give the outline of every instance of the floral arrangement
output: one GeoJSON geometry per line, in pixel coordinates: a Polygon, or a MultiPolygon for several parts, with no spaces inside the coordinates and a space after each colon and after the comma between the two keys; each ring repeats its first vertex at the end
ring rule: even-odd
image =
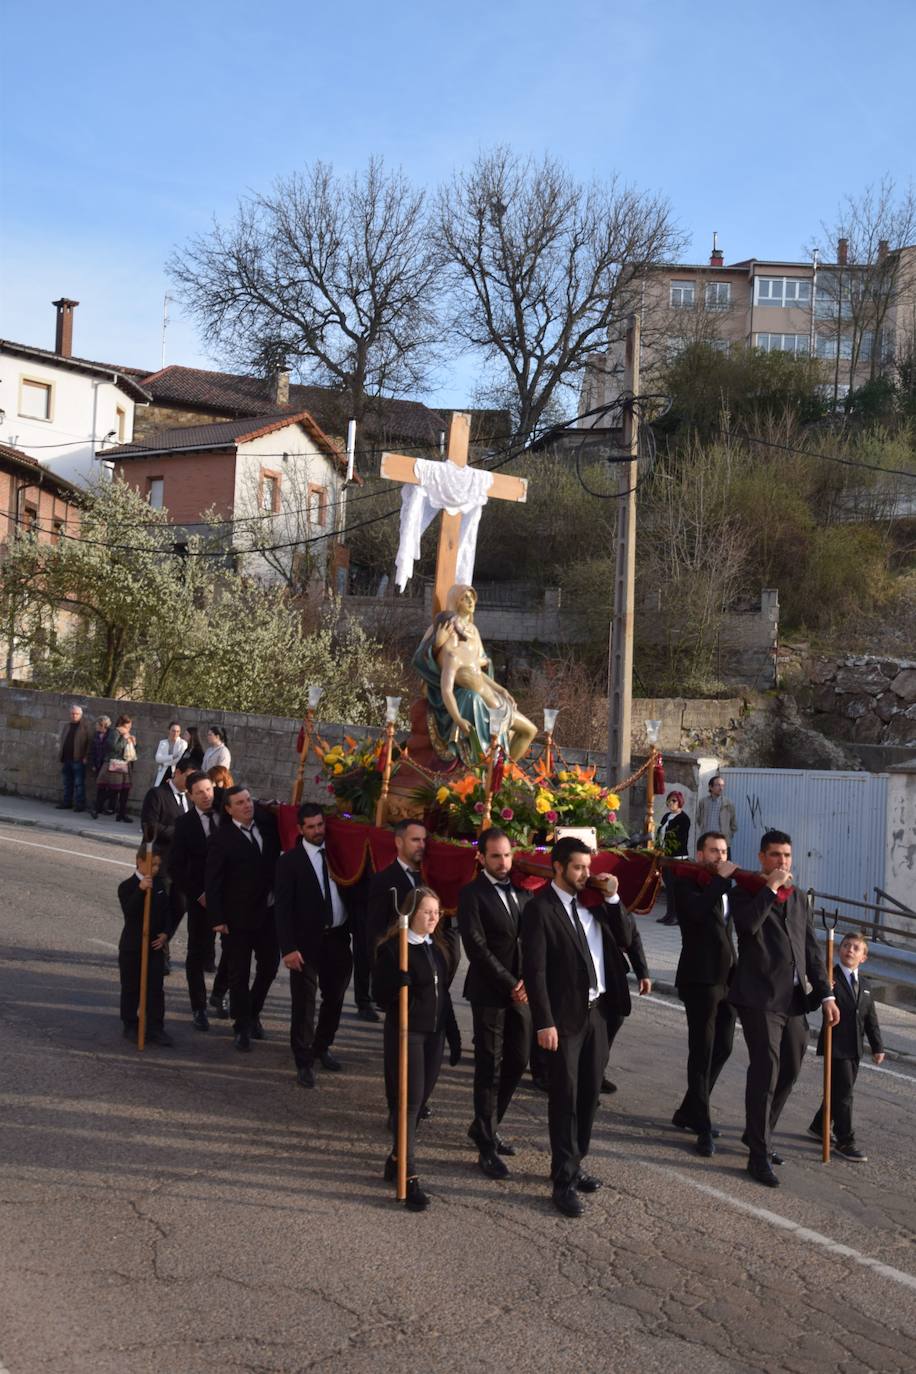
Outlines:
{"type": "MultiPolygon", "coordinates": [[[[342,743],[329,748],[319,742],[316,751],[322,762],[329,795],[333,795],[345,810],[355,815],[372,818],[380,795],[385,761],[386,742],[384,738],[359,742],[347,735],[342,743]]],[[[392,765],[392,777],[397,772],[399,749],[395,744],[392,765]]],[[[319,774],[315,782],[323,781],[319,774]]]]}

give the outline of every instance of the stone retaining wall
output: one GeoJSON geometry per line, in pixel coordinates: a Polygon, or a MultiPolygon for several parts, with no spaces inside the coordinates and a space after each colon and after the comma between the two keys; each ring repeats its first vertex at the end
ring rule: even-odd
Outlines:
{"type": "Polygon", "coordinates": [[[799,704],[809,713],[811,725],[829,737],[865,745],[905,746],[916,743],[916,661],[873,656],[849,656],[838,660],[821,657],[810,660],[806,668],[808,682],[798,693],[799,704]]]}

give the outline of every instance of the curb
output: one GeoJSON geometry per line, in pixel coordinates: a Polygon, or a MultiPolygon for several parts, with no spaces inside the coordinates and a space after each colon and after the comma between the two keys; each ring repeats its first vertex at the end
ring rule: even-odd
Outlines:
{"type": "Polygon", "coordinates": [[[141,841],[141,837],[130,835],[115,835],[90,829],[75,829],[50,820],[46,821],[0,814],[0,823],[25,828],[38,828],[73,837],[81,837],[120,847],[128,847],[136,850],[141,841]]]}
{"type": "MultiPolygon", "coordinates": [[[[899,1061],[907,1065],[916,1063],[916,1053],[892,1048],[885,1046],[885,1052],[887,1059],[899,1061]]],[[[653,980],[652,990],[670,996],[680,1004],[680,1000],[677,994],[676,986],[672,983],[665,980],[653,980]]],[[[809,1039],[815,1044],[819,1036],[819,1031],[809,1026],[809,1039]]]]}

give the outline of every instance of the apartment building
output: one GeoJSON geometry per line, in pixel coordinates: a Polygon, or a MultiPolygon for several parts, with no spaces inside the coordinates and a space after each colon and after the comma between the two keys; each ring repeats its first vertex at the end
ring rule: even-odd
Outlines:
{"type": "MultiPolygon", "coordinates": [[[[724,352],[739,346],[816,357],[823,366],[824,385],[840,397],[893,366],[895,359],[912,347],[916,330],[916,245],[893,250],[881,242],[873,263],[850,263],[846,239],[838,240],[835,262],[785,261],[752,258],[727,265],[715,239],[712,252],[706,264],[661,264],[648,269],[641,286],[642,391],[651,389],[645,381],[687,346],[701,343],[724,352]]],[[[588,367],[582,398],[582,412],[616,399],[623,387],[623,344],[617,344],[588,367]]]]}

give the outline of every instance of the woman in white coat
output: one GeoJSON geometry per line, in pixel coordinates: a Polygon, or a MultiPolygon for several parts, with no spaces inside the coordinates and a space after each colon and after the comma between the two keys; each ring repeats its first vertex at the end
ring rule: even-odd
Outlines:
{"type": "Polygon", "coordinates": [[[205,751],[200,771],[207,772],[214,766],[220,766],[231,769],[231,754],[228,748],[228,741],[226,732],[221,726],[211,725],[207,732],[207,747],[205,751]]]}
{"type": "Polygon", "coordinates": [[[158,786],[166,779],[172,776],[175,767],[186,751],[189,743],[181,736],[181,725],[179,721],[174,721],[169,724],[168,731],[168,738],[159,741],[155,755],[157,770],[154,786],[158,786]]]}

